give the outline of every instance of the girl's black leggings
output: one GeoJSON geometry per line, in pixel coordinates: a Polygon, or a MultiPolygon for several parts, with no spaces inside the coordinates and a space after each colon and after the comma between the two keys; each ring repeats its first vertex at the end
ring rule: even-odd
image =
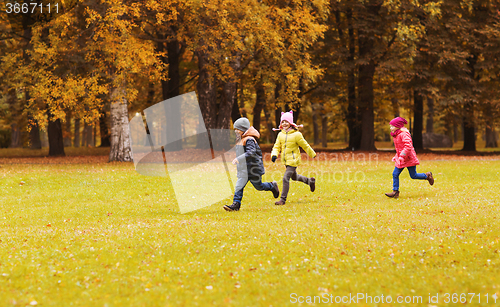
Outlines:
{"type": "Polygon", "coordinates": [[[297,167],[287,166],[286,165],[286,170],[283,179],[283,187],[281,196],[281,200],[286,201],[287,195],[289,191],[289,185],[290,179],[295,180],[293,181],[298,181],[302,182],[306,184],[309,184],[309,178],[301,175],[296,172],[297,167]]]}

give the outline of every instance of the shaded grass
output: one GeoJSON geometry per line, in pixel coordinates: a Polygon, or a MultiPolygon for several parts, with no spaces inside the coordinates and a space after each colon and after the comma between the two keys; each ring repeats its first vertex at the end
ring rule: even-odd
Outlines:
{"type": "MultiPolygon", "coordinates": [[[[317,176],[317,191],[311,194],[306,185],[292,182],[287,205],[276,207],[270,192],[257,192],[251,185],[246,188],[241,212],[227,213],[221,209],[230,199],[200,210],[181,215],[174,200],[174,195],[168,179],[142,176],[135,172],[131,163],[115,163],[60,165],[0,165],[0,305],[26,305],[35,301],[42,306],[165,306],[192,305],[277,306],[290,305],[290,295],[312,296],[324,293],[343,296],[351,294],[422,296],[425,304],[429,293],[440,293],[442,306],[444,293],[490,293],[500,295],[500,225],[498,216],[500,192],[498,188],[500,161],[422,161],[419,172],[432,170],[437,182],[432,188],[424,181],[412,181],[405,170],[401,177],[401,197],[396,200],[387,198],[382,194],[391,190],[393,163],[376,161],[361,163],[342,162],[332,163],[311,161],[297,168],[300,174],[317,176]]],[[[285,167],[267,162],[265,180],[280,180],[285,167]]]]}

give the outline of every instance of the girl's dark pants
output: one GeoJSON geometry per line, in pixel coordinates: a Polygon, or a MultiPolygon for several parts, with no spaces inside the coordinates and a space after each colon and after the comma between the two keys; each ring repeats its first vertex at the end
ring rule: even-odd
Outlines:
{"type": "Polygon", "coordinates": [[[296,172],[297,167],[290,166],[286,166],[286,170],[283,179],[283,187],[281,196],[281,200],[286,201],[287,195],[289,191],[289,185],[290,179],[295,180],[293,181],[298,181],[302,182],[306,184],[309,184],[309,178],[301,175],[296,172]]]}

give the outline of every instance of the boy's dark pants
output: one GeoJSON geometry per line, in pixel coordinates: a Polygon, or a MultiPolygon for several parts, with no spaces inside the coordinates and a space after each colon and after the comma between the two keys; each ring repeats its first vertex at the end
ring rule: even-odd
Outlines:
{"type": "Polygon", "coordinates": [[[235,188],[235,192],[233,200],[233,202],[236,202],[240,204],[243,197],[243,192],[244,188],[248,182],[249,180],[255,188],[256,190],[263,191],[261,190],[267,191],[271,191],[273,188],[273,184],[270,182],[262,182],[261,176],[254,176],[250,177],[244,176],[238,176],[237,179],[235,188]]]}
{"type": "Polygon", "coordinates": [[[295,181],[299,181],[305,183],[305,184],[309,184],[309,178],[298,174],[297,173],[296,171],[297,167],[287,166],[286,165],[286,170],[283,179],[283,187],[281,196],[281,200],[286,201],[287,195],[289,191],[289,184],[290,178],[295,181]]]}

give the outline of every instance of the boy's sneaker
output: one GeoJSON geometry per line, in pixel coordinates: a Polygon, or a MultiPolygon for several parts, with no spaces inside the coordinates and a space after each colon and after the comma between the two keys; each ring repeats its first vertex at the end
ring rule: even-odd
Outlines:
{"type": "Polygon", "coordinates": [[[276,181],[273,181],[272,183],[273,187],[271,191],[272,191],[274,198],[278,198],[280,193],[278,185],[276,181]]]}
{"type": "Polygon", "coordinates": [[[432,186],[434,183],[434,179],[432,173],[433,172],[427,172],[426,175],[427,176],[426,180],[428,180],[429,184],[432,186]]]}
{"type": "Polygon", "coordinates": [[[312,176],[309,180],[310,191],[313,192],[315,191],[315,178],[313,177],[312,176]]]}
{"type": "Polygon", "coordinates": [[[286,202],[285,201],[280,199],[279,201],[275,202],[275,205],[285,205],[286,202]]]}
{"type": "Polygon", "coordinates": [[[224,208],[226,211],[239,211],[240,207],[240,203],[235,202],[234,201],[232,205],[225,205],[224,208]]]}

